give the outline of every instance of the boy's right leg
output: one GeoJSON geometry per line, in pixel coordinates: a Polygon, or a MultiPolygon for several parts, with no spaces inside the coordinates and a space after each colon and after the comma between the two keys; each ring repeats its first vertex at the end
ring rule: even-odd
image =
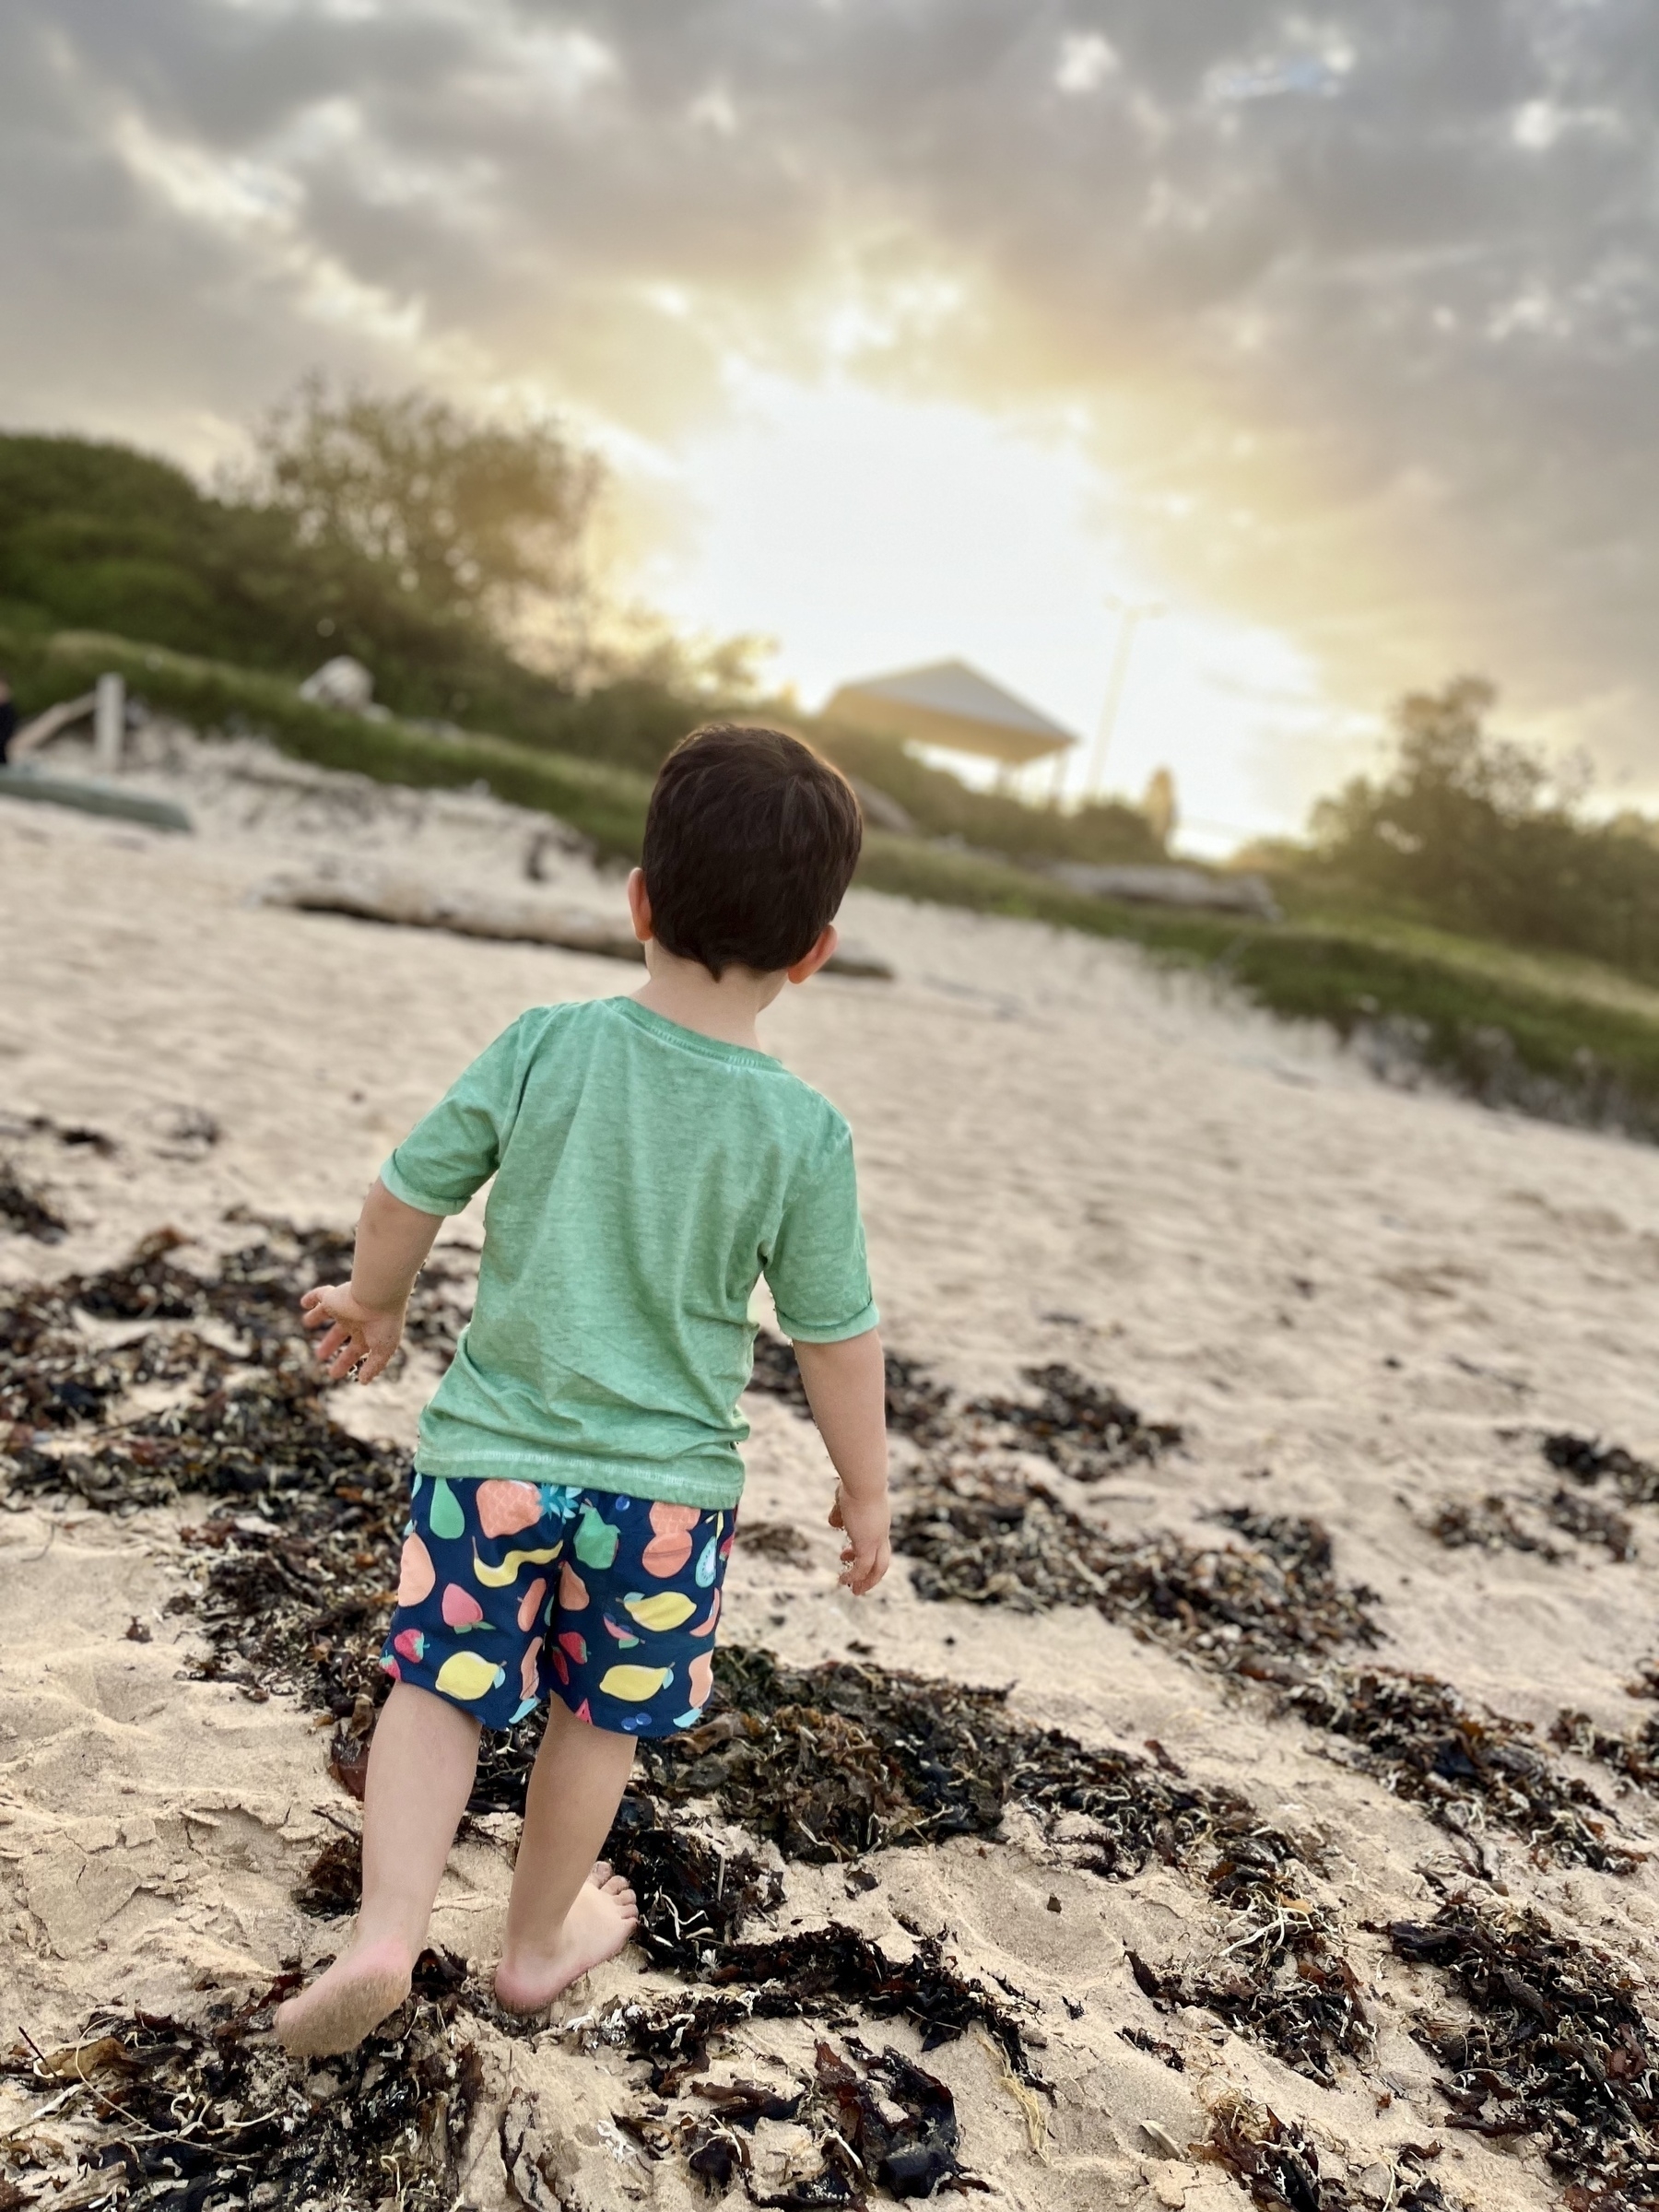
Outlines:
{"type": "Polygon", "coordinates": [[[349,2050],[405,2000],[457,1827],[473,1787],[480,1735],[479,1722],[441,1697],[401,1681],[394,1686],[374,1729],[365,1789],[361,1904],[350,1946],[314,1984],[277,2009],[275,2032],[288,2049],[300,2055],[324,2055],[349,2050]]]}

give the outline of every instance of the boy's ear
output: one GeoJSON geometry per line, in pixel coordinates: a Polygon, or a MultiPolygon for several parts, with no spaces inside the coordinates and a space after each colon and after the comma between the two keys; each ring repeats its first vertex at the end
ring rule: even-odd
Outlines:
{"type": "Polygon", "coordinates": [[[651,904],[642,870],[636,866],[630,873],[626,887],[633,935],[641,945],[653,941],[653,932],[651,904]]]}
{"type": "Polygon", "coordinates": [[[820,969],[834,955],[839,944],[839,934],[831,924],[823,930],[807,953],[785,971],[791,983],[803,983],[820,969]]]}

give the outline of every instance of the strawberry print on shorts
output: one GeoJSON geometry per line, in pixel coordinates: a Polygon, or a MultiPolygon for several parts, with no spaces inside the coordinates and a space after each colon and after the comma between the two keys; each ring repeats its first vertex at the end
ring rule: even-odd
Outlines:
{"type": "Polygon", "coordinates": [[[695,1724],[712,1690],[714,1638],[736,1514],[609,1492],[516,1480],[433,1479],[416,1472],[402,1555],[398,1598],[381,1660],[392,1677],[438,1694],[493,1729],[512,1726],[557,1693],[577,1718],[618,1733],[661,1736],[695,1724]]]}

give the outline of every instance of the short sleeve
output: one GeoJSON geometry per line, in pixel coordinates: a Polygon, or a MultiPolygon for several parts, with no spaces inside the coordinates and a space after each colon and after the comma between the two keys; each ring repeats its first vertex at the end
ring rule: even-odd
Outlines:
{"type": "Polygon", "coordinates": [[[764,1266],[782,1329],[792,1340],[830,1344],[860,1335],[876,1326],[879,1316],[873,1300],[850,1133],[841,1124],[830,1145],[789,1195],[772,1249],[764,1266]]]}
{"type": "Polygon", "coordinates": [[[424,1117],[382,1165],[379,1180],[393,1195],[418,1211],[439,1216],[458,1214],[497,1170],[519,1108],[524,1078],[525,1018],[520,1018],[464,1071],[442,1100],[424,1117]]]}

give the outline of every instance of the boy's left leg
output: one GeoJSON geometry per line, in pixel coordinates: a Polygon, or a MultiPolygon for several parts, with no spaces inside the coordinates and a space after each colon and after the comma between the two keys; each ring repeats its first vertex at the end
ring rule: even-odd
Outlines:
{"type": "Polygon", "coordinates": [[[596,1857],[614,1818],[634,1763],[634,1738],[580,1720],[555,1696],[529,1783],[524,1828],[514,1874],[502,1957],[496,1976],[496,1994],[502,2006],[516,2012],[538,2011],[583,1973],[624,1948],[639,1918],[632,1889],[596,1857]]]}
{"type": "Polygon", "coordinates": [[[421,1688],[400,1682],[394,1687],[375,1725],[366,1781],[362,1851],[362,1897],[354,1935],[345,1953],[309,1988],[279,2007],[274,2023],[278,2040],[293,2053],[313,2057],[350,2050],[406,1999],[453,1841],[473,1785],[481,1731],[473,1717],[421,1688]]]}

